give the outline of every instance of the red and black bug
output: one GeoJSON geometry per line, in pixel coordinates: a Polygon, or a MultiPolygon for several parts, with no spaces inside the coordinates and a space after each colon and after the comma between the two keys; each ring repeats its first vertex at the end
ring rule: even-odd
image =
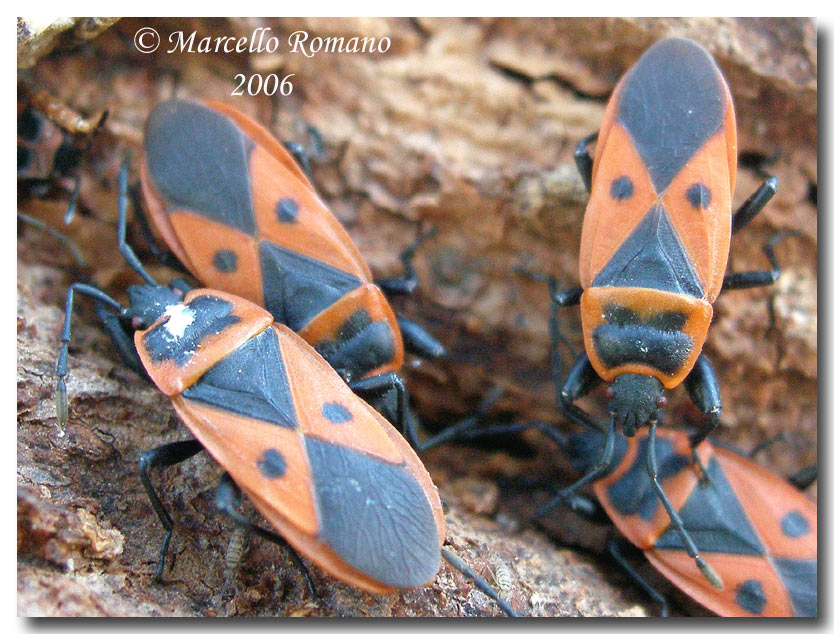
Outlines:
{"type": "MultiPolygon", "coordinates": [[[[406,350],[431,359],[443,355],[443,346],[414,322],[395,315],[384,293],[411,293],[418,282],[411,262],[416,244],[401,257],[407,271],[403,276],[374,283],[369,268],[346,231],[318,196],[307,175],[287,149],[264,128],[234,108],[218,102],[201,103],[173,100],[158,105],[148,118],[141,174],[142,188],[149,215],[167,245],[193,276],[206,286],[234,293],[266,308],[278,322],[288,325],[314,347],[353,388],[386,385],[404,395],[404,388],[398,374],[406,350]]],[[[397,409],[381,403],[389,398],[385,394],[377,404],[418,445],[406,396],[399,396],[397,409]]]]}
{"type": "MultiPolygon", "coordinates": [[[[686,433],[666,428],[657,430],[656,447],[658,478],[704,558],[724,580],[723,590],[708,584],[692,563],[685,547],[654,492],[645,468],[652,427],[628,439],[618,435],[611,464],[592,487],[599,503],[621,534],[639,549],[663,575],[692,598],[720,616],[788,616],[811,617],[817,616],[817,508],[795,485],[810,485],[807,472],[791,484],[736,452],[706,441],[699,448],[700,459],[708,476],[706,483],[692,459],[692,450],[686,433]]],[[[592,430],[565,439],[551,432],[578,470],[591,469],[605,439],[599,431],[592,430]]],[[[609,552],[666,611],[666,600],[634,571],[623,557],[616,541],[609,541],[609,552]]],[[[575,496],[565,503],[589,517],[599,516],[590,500],[575,496]]]]}
{"type": "MultiPolygon", "coordinates": [[[[770,241],[764,249],[773,269],[725,275],[731,234],[747,224],[776,192],[777,180],[770,176],[734,215],[730,207],[736,174],[736,131],[732,97],[715,60],[699,45],[687,39],[666,39],[651,47],[617,85],[606,109],[600,132],[581,141],[575,152],[576,163],[590,194],[580,245],[580,288],[558,292],[551,280],[552,308],[580,303],[585,349],[561,384],[562,366],[554,349],[554,367],[562,412],[573,421],[608,434],[596,467],[563,493],[563,498],[606,471],[611,460],[617,423],[628,437],[644,425],[655,426],[661,421],[666,390],[683,383],[690,397],[708,420],[690,439],[694,448],[720,423],[721,403],[718,382],[709,360],[701,351],[712,316],[712,304],[720,291],[772,284],[782,273],[772,250],[781,235],[770,241]],[[609,423],[598,421],[573,403],[603,382],[609,383],[609,423]],[[592,163],[586,145],[597,138],[597,151],[592,163]]],[[[653,477],[654,488],[693,557],[713,584],[720,586],[721,581],[702,560],[662,488],[653,477]]],[[[560,339],[555,314],[550,321],[554,344],[560,339]]]]}
{"type": "Polygon", "coordinates": [[[44,195],[57,181],[71,194],[66,217],[69,222],[73,217],[80,189],[79,165],[84,154],[90,146],[107,119],[107,111],[102,112],[95,125],[43,90],[31,91],[24,86],[19,89],[20,96],[17,106],[17,176],[22,195],[44,195]]]}
{"type": "Polygon", "coordinates": [[[149,378],[169,399],[195,439],[171,443],[141,454],[138,473],[165,532],[156,577],[161,575],[174,524],[151,483],[150,470],[175,465],[206,449],[226,472],[216,495],[217,506],[237,523],[286,548],[304,572],[311,592],[315,592],[296,550],[335,577],[368,592],[381,593],[430,584],[439,569],[441,555],[470,578],[510,615],[515,615],[496,593],[443,546],[446,526],[437,490],[411,446],[379,413],[358,397],[310,345],[260,306],[222,291],[192,288],[181,280],[164,287],[156,284],[126,242],[127,184],[127,161],[119,174],[119,250],[146,284],[128,287],[129,306],[125,307],[94,286],[76,283],[69,288],[61,338],[63,345],[56,370],[59,423],[67,419],[66,382],[71,319],[75,292],[92,298],[103,326],[126,365],[149,378]],[[256,526],[237,511],[241,490],[279,534],[256,526]]]}

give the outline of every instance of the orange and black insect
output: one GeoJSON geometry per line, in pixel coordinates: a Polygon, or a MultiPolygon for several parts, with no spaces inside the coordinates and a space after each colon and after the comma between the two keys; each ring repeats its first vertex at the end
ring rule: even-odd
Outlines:
{"type": "MultiPolygon", "coordinates": [[[[582,140],[574,155],[590,195],[580,245],[580,288],[557,292],[551,283],[552,306],[580,305],[585,348],[560,387],[559,407],[573,421],[608,433],[597,467],[564,492],[565,496],[604,473],[610,461],[617,423],[628,437],[643,426],[661,423],[666,390],[683,383],[694,402],[708,421],[690,438],[694,448],[720,423],[721,403],[718,382],[710,362],[701,351],[712,316],[712,304],[720,291],[772,284],[781,273],[772,249],[781,236],[774,238],[764,248],[773,269],[725,275],[731,234],[747,224],[776,192],[777,180],[770,176],[734,215],[731,208],[737,161],[734,109],[728,86],[713,58],[699,45],[687,39],[665,39],[651,47],[617,85],[607,107],[599,133],[582,140]],[[573,403],[603,382],[609,383],[609,423],[598,421],[573,403]],[[597,137],[596,157],[591,161],[586,146],[597,137]]],[[[690,554],[715,586],[721,583],[701,559],[660,486],[654,488],[688,546],[690,554]]],[[[554,344],[559,338],[555,315],[550,321],[554,344]]],[[[561,384],[561,363],[554,357],[554,371],[561,384]]]]}
{"type": "Polygon", "coordinates": [[[403,276],[373,283],[370,270],[347,232],[323,203],[296,158],[263,127],[235,109],[218,102],[201,103],[173,100],[158,105],[148,118],[141,175],[143,195],[153,224],[176,257],[202,285],[233,293],[266,308],[277,322],[287,325],[314,347],[352,387],[363,388],[385,385],[399,393],[396,409],[387,401],[391,398],[381,392],[379,406],[416,443],[413,421],[399,376],[405,349],[430,359],[443,354],[443,346],[415,323],[395,315],[384,293],[409,293],[418,283],[411,262],[416,244],[401,256],[407,271],[403,276]]]}
{"type": "Polygon", "coordinates": [[[17,141],[17,177],[22,196],[43,195],[57,182],[70,193],[70,201],[66,217],[68,221],[72,219],[77,202],[80,188],[80,179],[78,168],[82,158],[107,119],[107,111],[103,112],[94,124],[71,109],[44,90],[32,91],[25,87],[19,88],[20,94],[17,107],[18,136],[17,141]],[[65,181],[71,181],[72,185],[68,185],[65,181]]]}
{"type": "Polygon", "coordinates": [[[165,531],[157,572],[160,577],[174,524],[151,483],[150,470],[174,465],[206,449],[226,472],[217,493],[217,506],[237,523],[286,548],[304,573],[311,591],[315,592],[296,550],[335,577],[368,592],[381,593],[430,584],[439,569],[441,555],[469,576],[510,615],[515,615],[496,593],[442,546],[446,531],[440,499],[429,475],[410,445],[379,413],[357,396],[309,344],[261,307],[245,299],[217,290],[193,289],[181,279],[168,286],[157,286],[125,240],[128,166],[126,161],[119,176],[119,250],[146,284],[127,288],[130,304],[126,308],[94,286],[76,283],[68,290],[57,372],[59,422],[67,419],[66,381],[70,326],[75,292],[92,297],[103,325],[126,364],[149,378],[169,399],[195,439],[171,443],[142,454],[138,473],[165,531]],[[237,511],[241,490],[279,535],[253,524],[237,511]]]}
{"type": "MultiPolygon", "coordinates": [[[[815,617],[817,612],[817,507],[796,488],[809,485],[816,475],[816,470],[802,472],[789,483],[734,451],[706,441],[699,448],[699,457],[706,470],[707,479],[702,478],[697,466],[693,464],[692,450],[686,433],[666,428],[656,430],[656,459],[659,480],[688,529],[706,562],[725,580],[723,590],[708,584],[691,562],[678,532],[670,526],[670,518],[658,502],[645,468],[653,428],[643,429],[629,439],[618,435],[612,460],[603,477],[596,480],[593,487],[598,503],[623,535],[643,552],[650,562],[669,580],[695,600],[720,616],[782,616],[815,617]]],[[[591,430],[565,439],[550,433],[568,454],[576,469],[589,470],[605,439],[599,431],[591,430]]],[[[637,574],[622,556],[617,541],[609,541],[608,551],[666,612],[666,599],[637,574]]],[[[600,517],[591,501],[575,495],[569,506],[590,517],[600,517]]]]}

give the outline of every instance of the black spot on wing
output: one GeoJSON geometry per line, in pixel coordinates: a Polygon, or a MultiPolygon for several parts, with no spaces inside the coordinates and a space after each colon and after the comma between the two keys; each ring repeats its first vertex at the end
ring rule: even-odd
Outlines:
{"type": "Polygon", "coordinates": [[[623,176],[614,180],[611,184],[610,191],[610,195],[612,199],[620,201],[629,199],[634,194],[634,188],[632,180],[627,176],[623,176]]]}
{"type": "MultiPolygon", "coordinates": [[[[637,515],[648,522],[654,515],[660,503],[647,471],[647,439],[643,438],[640,443],[634,461],[629,469],[616,481],[609,485],[607,491],[610,501],[617,511],[624,516],[637,515]]],[[[656,454],[658,470],[658,479],[662,487],[663,480],[678,473],[691,463],[687,457],[676,453],[672,442],[664,438],[656,438],[656,454]]]]}
{"type": "Polygon", "coordinates": [[[701,183],[697,183],[690,186],[687,190],[685,196],[694,209],[705,209],[709,206],[711,199],[711,193],[708,187],[701,183]]]}
{"type": "Polygon", "coordinates": [[[286,223],[291,223],[296,221],[298,215],[299,207],[298,203],[293,198],[281,198],[276,205],[276,214],[279,222],[286,223]]]}
{"type": "Polygon", "coordinates": [[[264,476],[269,479],[276,479],[282,477],[286,472],[286,461],[280,452],[277,449],[271,448],[263,452],[262,456],[257,463],[259,469],[264,476]]]}
{"type": "Polygon", "coordinates": [[[186,304],[176,304],[172,308],[181,310],[179,314],[170,315],[143,335],[143,340],[146,348],[154,362],[164,362],[170,360],[181,366],[185,364],[197,350],[201,342],[208,336],[218,334],[230,326],[239,322],[240,318],[231,314],[234,306],[229,301],[210,295],[201,295],[186,304]]]}
{"type": "Polygon", "coordinates": [[[322,408],[322,416],[331,422],[337,424],[348,422],[352,420],[353,416],[349,409],[336,402],[326,402],[322,408]]]}
{"type": "MultiPolygon", "coordinates": [[[[692,538],[702,552],[716,552],[745,555],[765,555],[765,549],[744,511],[717,460],[713,457],[706,468],[709,478],[708,484],[696,486],[679,512],[684,525],[692,538]]],[[[680,550],[684,548],[677,531],[669,527],[658,539],[654,545],[658,548],[680,550]]]]}
{"type": "Polygon", "coordinates": [[[236,272],[238,259],[236,253],[230,250],[220,250],[214,253],[212,263],[215,269],[224,273],[236,272]]]}
{"type": "Polygon", "coordinates": [[[761,583],[758,580],[750,579],[736,586],[735,602],[742,608],[751,614],[756,615],[761,614],[767,604],[767,600],[761,583]]]}
{"type": "Polygon", "coordinates": [[[156,107],[148,119],[145,141],[145,153],[148,168],[153,184],[171,208],[190,209],[218,222],[253,236],[255,229],[254,209],[252,205],[248,162],[253,143],[229,118],[201,104],[185,101],[171,100],[156,107]]]}
{"type": "Polygon", "coordinates": [[[277,336],[272,328],[268,328],[263,332],[249,340],[228,355],[205,373],[198,382],[183,392],[185,398],[258,420],[289,428],[298,427],[290,387],[285,370],[277,336]]]}
{"type": "Polygon", "coordinates": [[[296,331],[306,326],[313,317],[336,302],[347,293],[361,285],[361,281],[357,277],[306,256],[289,250],[267,241],[260,241],[259,251],[266,307],[273,315],[276,321],[284,324],[296,331]]]}
{"type": "Polygon", "coordinates": [[[618,111],[618,121],[626,129],[648,170],[656,192],[660,195],[691,158],[722,125],[725,109],[720,72],[710,54],[692,41],[681,39],[666,39],[656,44],[645,52],[630,73],[622,90],[618,111]]]}
{"type": "Polygon", "coordinates": [[[780,520],[780,527],[783,535],[789,538],[798,538],[808,534],[810,531],[810,526],[808,520],[799,511],[793,510],[784,514],[780,520]]]}
{"type": "Polygon", "coordinates": [[[682,243],[662,206],[658,205],[650,209],[644,218],[632,232],[593,281],[594,287],[632,287],[649,288],[703,298],[704,291],[682,243]]]}
{"type": "Polygon", "coordinates": [[[380,583],[397,588],[419,587],[431,581],[439,567],[440,555],[439,538],[433,513],[424,492],[412,474],[402,465],[392,465],[348,448],[310,437],[304,437],[313,476],[321,528],[319,538],[348,564],[380,583]]]}
{"type": "Polygon", "coordinates": [[[801,560],[774,558],[773,563],[791,599],[794,615],[800,617],[817,617],[817,560],[801,560]]]}

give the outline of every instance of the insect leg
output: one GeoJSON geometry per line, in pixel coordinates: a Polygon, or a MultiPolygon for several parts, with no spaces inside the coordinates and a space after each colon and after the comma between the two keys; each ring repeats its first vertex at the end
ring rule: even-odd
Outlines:
{"type": "Polygon", "coordinates": [[[417,421],[410,421],[406,411],[408,398],[406,390],[401,378],[397,374],[390,372],[385,374],[362,379],[349,383],[349,387],[355,392],[361,395],[366,395],[382,409],[386,410],[384,414],[387,418],[393,413],[393,423],[409,440],[412,445],[417,442],[416,429],[411,425],[417,421]],[[396,403],[392,413],[386,405],[386,398],[393,390],[396,398],[396,403]]]}
{"type": "Polygon", "coordinates": [[[707,423],[699,430],[689,437],[691,446],[694,450],[720,423],[722,406],[719,383],[711,363],[705,355],[701,354],[696,361],[690,373],[686,378],[684,382],[685,387],[692,401],[707,418],[707,423]]]}
{"type": "Polygon", "coordinates": [[[56,394],[56,409],[59,426],[63,427],[66,423],[68,411],[66,388],[66,376],[68,372],[68,351],[71,338],[71,318],[74,305],[74,296],[76,291],[91,297],[98,302],[105,304],[121,313],[123,309],[120,304],[98,289],[87,284],[77,283],[68,288],[65,306],[65,316],[61,334],[61,348],[56,368],[57,383],[56,394]]]}
{"type": "MultiPolygon", "coordinates": [[[[600,384],[601,380],[592,366],[586,353],[582,353],[574,364],[557,396],[557,402],[562,413],[569,419],[583,427],[605,431],[605,425],[580,408],[574,402],[600,384]]],[[[553,365],[554,381],[561,380],[561,363],[558,353],[554,348],[553,357],[553,365]]]]}
{"type": "Polygon", "coordinates": [[[418,248],[426,241],[437,234],[437,228],[435,226],[427,232],[418,231],[418,234],[413,243],[404,250],[399,257],[406,272],[398,276],[374,281],[387,295],[408,295],[414,292],[419,282],[417,274],[413,267],[413,258],[418,248]]]}
{"type": "Polygon", "coordinates": [[[788,479],[791,484],[800,490],[804,490],[811,486],[816,481],[817,477],[818,465],[814,465],[803,469],[789,477],[788,479]]]}
{"type": "Polygon", "coordinates": [[[574,159],[587,191],[591,192],[591,180],[593,161],[588,152],[587,146],[597,140],[599,132],[595,132],[581,140],[577,145],[574,152],[574,159]]]}
{"type": "Polygon", "coordinates": [[[311,150],[309,150],[303,145],[297,142],[287,141],[281,142],[284,147],[298,164],[309,180],[313,181],[310,157],[321,158],[324,154],[324,142],[318,129],[311,125],[307,125],[308,140],[310,144],[311,150]]]}
{"type": "Polygon", "coordinates": [[[76,212],[77,202],[79,197],[81,181],[80,174],[76,174],[74,177],[74,184],[67,210],[65,214],[64,221],[65,224],[70,224],[74,218],[76,212]]]}
{"type": "Polygon", "coordinates": [[[405,350],[410,353],[425,359],[436,359],[444,356],[446,351],[443,345],[426,330],[416,322],[398,314],[397,320],[402,336],[405,350]]]}
{"type": "Polygon", "coordinates": [[[518,615],[505,601],[501,599],[495,591],[483,578],[478,575],[470,568],[457,556],[444,548],[441,552],[445,560],[454,568],[466,576],[485,594],[494,601],[505,614],[510,617],[517,617],[518,615]]]}
{"type": "Polygon", "coordinates": [[[774,247],[786,237],[791,236],[800,236],[797,231],[784,231],[776,234],[764,245],[763,250],[772,268],[768,270],[750,271],[738,273],[727,274],[723,282],[722,291],[744,289],[770,285],[776,282],[781,274],[781,267],[775,255],[774,247]]]}
{"type": "Polygon", "coordinates": [[[312,596],[318,596],[316,589],[303,562],[297,553],[287,541],[282,537],[253,523],[237,510],[241,500],[241,491],[228,474],[224,473],[217,488],[215,496],[215,504],[217,508],[241,527],[254,533],[265,539],[285,548],[293,562],[300,570],[305,580],[308,589],[312,596]]]}
{"type": "Polygon", "coordinates": [[[105,309],[101,304],[96,303],[96,312],[101,322],[104,329],[110,337],[113,344],[122,361],[132,370],[141,376],[147,378],[147,373],[136,350],[132,335],[127,332],[123,326],[121,321],[120,316],[105,309]]]}
{"type": "Polygon", "coordinates": [[[612,558],[623,570],[643,591],[649,598],[660,606],[660,617],[668,617],[668,604],[666,598],[660,593],[643,578],[620,551],[621,541],[613,538],[607,540],[606,549],[612,558]]]}
{"type": "Polygon", "coordinates": [[[539,518],[545,515],[551,510],[572,497],[581,487],[602,477],[608,469],[613,458],[614,450],[614,442],[616,431],[615,425],[616,419],[612,414],[609,424],[604,444],[596,465],[582,477],[571,485],[559,491],[552,499],[539,509],[535,513],[534,517],[539,518]]]}
{"type": "Polygon", "coordinates": [[[732,233],[734,234],[748,224],[763,208],[775,194],[778,190],[778,180],[776,177],[767,175],[766,179],[757,189],[741,206],[734,214],[732,218],[732,233]]]}
{"type": "Polygon", "coordinates": [[[712,585],[720,590],[723,589],[723,583],[720,577],[708,563],[701,558],[699,550],[686,529],[677,511],[671,503],[658,480],[658,472],[656,454],[656,430],[658,421],[650,419],[649,424],[648,449],[646,463],[651,482],[657,496],[663,505],[670,520],[671,527],[677,532],[687,553],[694,561],[704,576],[712,585]]]}
{"type": "Polygon", "coordinates": [[[61,232],[51,227],[39,219],[19,211],[18,210],[17,215],[18,220],[34,227],[48,234],[63,244],[70,253],[78,266],[83,271],[89,270],[89,266],[80,250],[68,236],[61,232]]]}
{"type": "Polygon", "coordinates": [[[152,286],[159,286],[147,272],[141,263],[130,245],[126,242],[127,209],[128,201],[128,175],[130,159],[128,154],[124,160],[118,176],[118,245],[120,253],[131,268],[142,277],[145,282],[152,286]]]}
{"type": "Polygon", "coordinates": [[[524,431],[520,428],[516,429],[516,425],[498,425],[487,428],[476,428],[479,422],[499,399],[503,394],[503,389],[494,386],[483,398],[473,413],[454,424],[449,426],[434,436],[421,443],[414,445],[420,452],[457,439],[471,439],[476,437],[492,435],[500,435],[524,431]]]}
{"type": "Polygon", "coordinates": [[[165,558],[174,527],[173,521],[163,505],[150,480],[149,471],[155,468],[165,468],[191,458],[204,448],[198,441],[194,439],[170,443],[145,452],[140,455],[138,466],[139,476],[158,518],[166,532],[161,546],[159,559],[155,574],[155,578],[158,582],[162,576],[165,558]]]}

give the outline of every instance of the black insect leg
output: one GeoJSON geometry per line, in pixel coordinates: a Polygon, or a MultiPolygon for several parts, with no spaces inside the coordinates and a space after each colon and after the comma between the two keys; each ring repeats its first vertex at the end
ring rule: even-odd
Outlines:
{"type": "Polygon", "coordinates": [[[313,178],[310,158],[319,158],[323,157],[325,152],[324,143],[320,131],[315,127],[306,123],[306,130],[308,137],[308,145],[310,149],[299,143],[290,141],[283,141],[282,144],[290,154],[311,182],[313,182],[313,178]]]}
{"type": "Polygon", "coordinates": [[[436,227],[425,233],[419,232],[414,242],[401,253],[400,258],[405,270],[403,274],[395,277],[377,280],[374,282],[388,295],[407,295],[413,293],[418,284],[418,277],[416,272],[413,267],[413,258],[418,248],[427,240],[434,236],[438,232],[436,227]]]}
{"type": "Polygon", "coordinates": [[[670,520],[671,526],[679,535],[687,553],[694,561],[706,579],[716,588],[723,589],[723,583],[720,577],[708,563],[701,558],[699,550],[686,529],[677,511],[673,506],[658,480],[658,472],[656,454],[656,432],[658,421],[650,419],[649,424],[648,448],[646,464],[648,473],[653,487],[658,498],[663,505],[670,520]]]}
{"type": "Polygon", "coordinates": [[[218,509],[240,526],[253,533],[286,549],[293,562],[300,570],[310,593],[314,597],[318,596],[315,586],[305,565],[298,554],[284,538],[277,534],[253,523],[237,510],[241,500],[241,491],[228,474],[224,473],[217,488],[215,496],[215,504],[218,509]]]}
{"type": "Polygon", "coordinates": [[[136,350],[132,334],[127,331],[124,327],[120,316],[105,309],[101,304],[96,303],[96,312],[101,322],[104,329],[110,337],[113,344],[122,361],[132,370],[144,378],[148,378],[147,373],[136,350]]]}
{"type": "Polygon", "coordinates": [[[170,443],[143,453],[139,458],[138,467],[139,476],[159,520],[166,531],[160,551],[159,559],[155,575],[157,582],[161,579],[163,571],[165,558],[174,527],[173,521],[163,505],[150,480],[149,473],[151,469],[168,467],[193,457],[204,447],[196,440],[187,440],[170,443]]]}
{"type": "Polygon", "coordinates": [[[510,617],[517,617],[518,615],[505,601],[501,599],[495,591],[487,582],[464,563],[460,558],[444,548],[441,552],[443,557],[449,564],[468,578],[485,594],[494,601],[505,614],[510,617]]]}
{"type": "Polygon", "coordinates": [[[719,383],[711,363],[705,355],[701,354],[696,361],[691,371],[684,381],[684,385],[692,401],[707,418],[706,424],[696,432],[689,436],[690,444],[693,450],[693,457],[699,465],[702,475],[706,476],[706,471],[700,461],[695,450],[706,437],[717,428],[720,423],[722,408],[719,383]]]}
{"type": "Polygon", "coordinates": [[[576,360],[563,384],[564,374],[561,355],[559,351],[559,343],[563,341],[559,331],[558,312],[560,308],[576,305],[580,302],[583,291],[581,287],[558,291],[556,279],[552,276],[543,275],[517,266],[514,270],[538,281],[545,281],[548,285],[550,302],[549,331],[551,342],[551,374],[557,390],[557,403],[562,413],[570,420],[584,427],[605,432],[607,428],[605,424],[597,420],[573,403],[601,383],[601,379],[593,368],[586,353],[582,353],[576,360]]]}
{"type": "Polygon", "coordinates": [[[551,510],[574,496],[577,491],[586,484],[593,482],[604,476],[611,464],[614,452],[614,443],[616,431],[615,425],[616,420],[613,414],[610,418],[608,429],[602,450],[595,466],[582,477],[572,484],[558,492],[552,499],[535,512],[535,517],[539,518],[544,516],[551,510]]]}
{"type": "Polygon", "coordinates": [[[384,374],[354,381],[348,384],[352,390],[370,402],[380,405],[375,409],[382,409],[384,414],[395,426],[409,441],[414,447],[417,442],[416,429],[409,424],[406,412],[408,394],[401,378],[395,373],[391,372],[384,374]],[[386,400],[393,391],[396,401],[393,408],[387,407],[386,400]]]}
{"type": "Polygon", "coordinates": [[[644,579],[623,554],[620,549],[623,542],[614,538],[607,540],[606,549],[612,558],[624,571],[643,591],[650,599],[660,606],[660,617],[668,617],[668,604],[666,598],[653,587],[648,581],[644,579]]]}
{"type": "Polygon", "coordinates": [[[757,189],[741,206],[734,214],[732,220],[732,234],[736,233],[760,213],[763,208],[770,200],[774,196],[778,189],[778,179],[773,176],[767,176],[766,180],[757,189]]]}
{"type": "Polygon", "coordinates": [[[74,177],[73,191],[71,193],[70,199],[67,210],[64,217],[64,224],[70,224],[74,218],[76,212],[78,197],[79,199],[81,181],[80,174],[76,174],[74,177]]]}
{"type": "MultiPolygon", "coordinates": [[[[504,393],[500,387],[493,387],[481,401],[473,413],[454,424],[447,427],[443,430],[425,441],[421,442],[417,441],[417,445],[411,444],[419,451],[424,451],[455,440],[470,439],[483,436],[512,433],[516,433],[523,429],[516,429],[514,425],[506,426],[510,429],[504,429],[504,426],[493,426],[492,428],[478,428],[477,426],[480,421],[504,393]],[[494,428],[501,427],[500,431],[494,428]]],[[[410,424],[416,429],[416,419],[410,424]]],[[[416,432],[414,435],[416,440],[416,432]]]]}
{"type": "MultiPolygon", "coordinates": [[[[818,465],[814,464],[801,470],[787,478],[790,483],[795,487],[801,490],[805,490],[815,482],[817,478],[818,465]]],[[[751,460],[761,452],[777,442],[781,442],[786,440],[788,436],[785,432],[779,432],[772,437],[761,442],[748,452],[746,457],[751,460]]],[[[729,449],[739,453],[731,447],[729,449]]]]}
{"type": "MultiPolygon", "coordinates": [[[[584,427],[605,431],[605,425],[573,403],[589,392],[602,382],[592,365],[586,353],[582,353],[577,359],[557,396],[557,402],[562,413],[572,421],[584,427]]],[[[553,371],[555,378],[557,372],[561,375],[561,363],[557,353],[554,349],[553,371]]]]}
{"type": "Polygon", "coordinates": [[[791,484],[800,490],[804,490],[811,486],[817,479],[818,465],[814,465],[803,469],[789,477],[788,479],[791,484]]]}
{"type": "Polygon", "coordinates": [[[587,191],[591,192],[591,181],[593,161],[588,152],[587,146],[597,140],[599,132],[596,132],[582,139],[577,145],[574,152],[574,157],[577,167],[587,191]]]}
{"type": "Polygon", "coordinates": [[[436,359],[444,356],[446,353],[444,346],[426,330],[416,322],[398,314],[397,319],[403,340],[404,346],[406,351],[425,359],[436,359]]]}
{"type": "Polygon", "coordinates": [[[56,394],[56,404],[57,418],[60,428],[66,424],[68,413],[66,386],[66,376],[68,372],[68,352],[71,339],[71,320],[74,303],[74,297],[76,292],[89,296],[98,302],[104,304],[117,311],[120,315],[123,310],[120,304],[103,292],[96,288],[87,284],[75,283],[68,289],[65,306],[65,316],[61,334],[61,340],[62,344],[56,368],[57,383],[56,394]]]}
{"type": "Polygon", "coordinates": [[[80,250],[68,236],[46,224],[39,219],[19,211],[18,210],[17,215],[18,220],[48,234],[63,244],[70,253],[81,271],[87,271],[89,266],[80,250]]]}
{"type": "Polygon", "coordinates": [[[123,162],[118,178],[118,247],[121,254],[130,267],[148,284],[152,286],[159,286],[145,269],[141,263],[130,245],[126,241],[128,195],[128,175],[130,158],[128,154],[123,162]]]}
{"type": "Polygon", "coordinates": [[[774,247],[786,237],[801,235],[796,231],[784,231],[776,234],[765,244],[763,250],[772,268],[768,270],[750,271],[738,273],[727,274],[723,280],[722,292],[728,290],[738,290],[770,285],[776,282],[781,274],[781,267],[775,255],[774,247]]]}

